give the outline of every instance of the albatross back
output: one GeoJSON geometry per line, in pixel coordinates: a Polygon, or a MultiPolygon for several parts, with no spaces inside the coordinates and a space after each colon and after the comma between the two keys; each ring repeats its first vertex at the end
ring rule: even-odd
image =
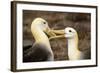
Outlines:
{"type": "Polygon", "coordinates": [[[48,51],[49,47],[48,49],[45,45],[41,44],[34,44],[33,46],[29,48],[28,46],[29,49],[24,50],[23,57],[23,62],[38,62],[51,60],[49,59],[50,55],[50,52],[48,51]]]}

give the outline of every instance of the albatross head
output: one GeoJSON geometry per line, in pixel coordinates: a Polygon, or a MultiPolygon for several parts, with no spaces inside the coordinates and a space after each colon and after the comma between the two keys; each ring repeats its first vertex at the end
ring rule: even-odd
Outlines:
{"type": "Polygon", "coordinates": [[[47,31],[45,30],[49,29],[48,22],[45,20],[41,18],[38,18],[34,19],[31,26],[31,30],[35,29],[33,28],[38,28],[43,31],[47,31]]]}
{"type": "Polygon", "coordinates": [[[70,27],[66,27],[68,28],[65,28],[65,37],[70,39],[75,37],[76,35],[77,37],[77,33],[75,29],[70,27]]]}

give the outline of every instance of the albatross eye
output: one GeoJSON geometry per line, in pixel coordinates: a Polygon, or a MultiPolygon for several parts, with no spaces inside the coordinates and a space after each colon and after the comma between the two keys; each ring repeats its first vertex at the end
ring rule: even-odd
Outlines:
{"type": "Polygon", "coordinates": [[[46,24],[46,22],[43,22],[43,24],[46,24]]]}
{"type": "Polygon", "coordinates": [[[69,32],[72,32],[70,29],[69,32]]]}

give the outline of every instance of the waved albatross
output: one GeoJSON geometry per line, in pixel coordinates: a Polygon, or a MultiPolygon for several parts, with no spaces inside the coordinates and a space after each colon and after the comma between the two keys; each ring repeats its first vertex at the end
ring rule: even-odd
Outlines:
{"type": "Polygon", "coordinates": [[[37,18],[33,20],[31,26],[31,31],[33,36],[35,40],[35,43],[31,46],[25,47],[29,49],[24,50],[23,57],[23,62],[33,62],[48,61],[53,61],[54,60],[54,56],[50,45],[49,40],[47,36],[44,32],[46,32],[49,28],[47,21],[41,18],[37,18]]]}
{"type": "Polygon", "coordinates": [[[68,27],[66,28],[64,29],[66,30],[51,30],[52,32],[56,34],[57,35],[49,38],[51,41],[51,39],[60,38],[66,38],[68,42],[68,54],[69,60],[76,60],[89,59],[91,58],[90,51],[89,49],[88,49],[84,51],[80,51],[78,47],[78,33],[77,32],[74,28],[68,27]]]}
{"type": "Polygon", "coordinates": [[[78,40],[78,33],[77,32],[74,28],[68,27],[66,28],[65,29],[65,37],[67,38],[68,42],[68,52],[69,60],[79,60],[90,59],[91,58],[90,51],[91,50],[87,49],[83,51],[79,50],[79,49],[78,45],[79,47],[78,42],[79,38],[78,40]]]}
{"type": "Polygon", "coordinates": [[[69,60],[76,60],[83,59],[83,54],[78,48],[78,35],[75,29],[71,28],[72,27],[69,27],[65,28],[65,36],[68,40],[68,52],[69,60]]]}

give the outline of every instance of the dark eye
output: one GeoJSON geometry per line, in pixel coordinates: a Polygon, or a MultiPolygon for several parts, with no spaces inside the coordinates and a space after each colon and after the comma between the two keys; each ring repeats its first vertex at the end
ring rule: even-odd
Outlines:
{"type": "Polygon", "coordinates": [[[43,24],[46,24],[46,22],[43,22],[43,24]]]}
{"type": "Polygon", "coordinates": [[[70,29],[69,32],[72,32],[70,29]]]}

